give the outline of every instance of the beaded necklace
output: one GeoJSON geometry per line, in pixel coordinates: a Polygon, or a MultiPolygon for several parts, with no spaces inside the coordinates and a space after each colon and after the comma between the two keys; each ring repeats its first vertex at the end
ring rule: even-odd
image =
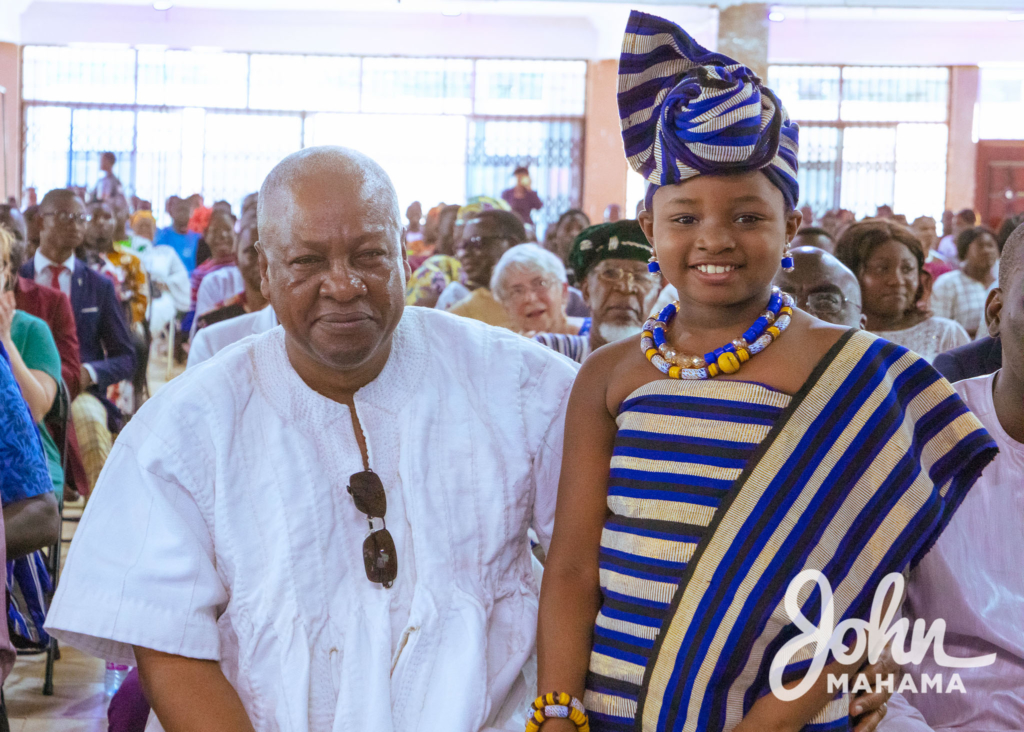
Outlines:
{"type": "Polygon", "coordinates": [[[678,311],[679,303],[675,301],[664,308],[657,318],[652,317],[644,325],[641,342],[641,347],[647,359],[661,372],[674,379],[701,380],[712,378],[722,373],[729,374],[736,373],[745,362],[768,347],[789,326],[795,302],[792,296],[783,292],[777,287],[773,287],[767,309],[741,337],[703,356],[689,356],[680,354],[667,343],[665,331],[678,311]]]}

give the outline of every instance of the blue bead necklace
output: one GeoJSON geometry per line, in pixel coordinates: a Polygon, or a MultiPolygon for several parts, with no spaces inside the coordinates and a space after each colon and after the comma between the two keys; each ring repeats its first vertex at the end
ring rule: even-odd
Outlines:
{"type": "Polygon", "coordinates": [[[702,356],[688,356],[679,354],[668,344],[665,333],[671,321],[678,312],[679,305],[678,301],[666,306],[656,318],[652,317],[645,323],[640,346],[646,358],[660,371],[671,378],[679,379],[698,380],[713,378],[723,373],[729,374],[736,373],[745,362],[768,347],[790,324],[795,302],[791,295],[773,287],[767,309],[741,337],[702,356]]]}

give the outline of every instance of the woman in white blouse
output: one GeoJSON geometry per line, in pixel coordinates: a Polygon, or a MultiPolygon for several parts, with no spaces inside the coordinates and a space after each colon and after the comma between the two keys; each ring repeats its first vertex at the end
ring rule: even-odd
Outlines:
{"type": "Polygon", "coordinates": [[[914,351],[930,362],[941,352],[966,344],[971,340],[964,328],[957,322],[935,315],[919,306],[923,295],[922,276],[924,252],[921,244],[909,229],[886,221],[866,221],[849,226],[837,243],[836,256],[857,275],[863,295],[863,312],[867,319],[866,328],[884,338],[914,351]]]}

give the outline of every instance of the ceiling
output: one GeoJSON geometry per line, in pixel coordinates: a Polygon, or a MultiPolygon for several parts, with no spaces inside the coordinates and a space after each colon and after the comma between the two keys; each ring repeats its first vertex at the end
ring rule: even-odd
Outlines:
{"type": "MultiPolygon", "coordinates": [[[[574,6],[623,5],[622,0],[161,0],[176,7],[253,10],[281,10],[296,9],[328,11],[393,12],[461,12],[479,14],[575,15],[574,6]]],[[[883,11],[888,13],[915,12],[938,10],[964,11],[973,16],[986,11],[1017,12],[1024,14],[1024,0],[773,0],[770,5],[791,8],[803,8],[810,12],[846,12],[883,11]]],[[[711,7],[722,7],[743,4],[742,0],[643,0],[645,5],[678,7],[684,5],[711,7]]],[[[149,6],[154,4],[153,0],[104,0],[105,4],[149,6]]],[[[2,0],[29,6],[33,0],[2,0]]],[[[93,3],[97,0],[65,0],[74,3],[93,3]]]]}

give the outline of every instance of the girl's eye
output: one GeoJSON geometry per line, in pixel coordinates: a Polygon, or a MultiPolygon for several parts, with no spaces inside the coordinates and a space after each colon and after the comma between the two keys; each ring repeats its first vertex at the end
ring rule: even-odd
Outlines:
{"type": "Polygon", "coordinates": [[[756,223],[762,220],[759,216],[751,214],[747,214],[741,216],[737,218],[737,222],[743,224],[749,224],[756,223]]]}
{"type": "Polygon", "coordinates": [[[692,224],[696,222],[696,217],[689,215],[682,215],[675,218],[674,221],[678,223],[687,225],[692,224]]]}

